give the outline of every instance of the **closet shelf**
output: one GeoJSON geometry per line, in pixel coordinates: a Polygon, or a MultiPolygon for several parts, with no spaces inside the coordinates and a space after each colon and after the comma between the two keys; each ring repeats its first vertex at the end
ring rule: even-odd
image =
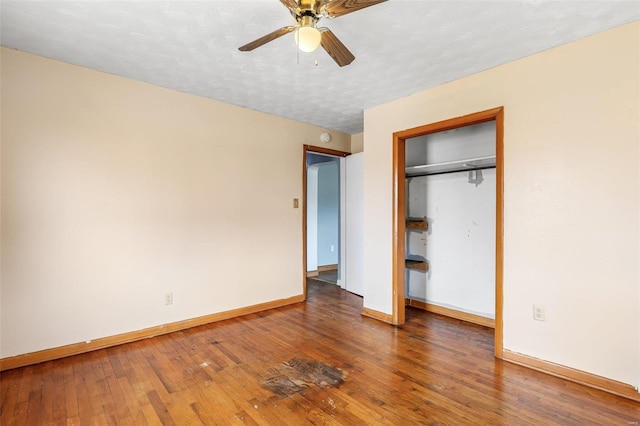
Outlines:
{"type": "Polygon", "coordinates": [[[428,223],[426,219],[427,218],[417,218],[415,219],[406,219],[406,229],[410,229],[427,230],[428,228],[428,223]]]}
{"type": "Polygon", "coordinates": [[[485,156],[452,161],[406,167],[405,172],[407,177],[420,176],[425,176],[435,174],[440,174],[465,171],[478,170],[490,168],[494,168],[496,165],[496,158],[494,154],[493,156],[485,156]]]}
{"type": "Polygon", "coordinates": [[[415,260],[409,259],[405,259],[405,268],[410,269],[422,271],[427,271],[428,269],[428,265],[429,264],[424,261],[415,260]]]}

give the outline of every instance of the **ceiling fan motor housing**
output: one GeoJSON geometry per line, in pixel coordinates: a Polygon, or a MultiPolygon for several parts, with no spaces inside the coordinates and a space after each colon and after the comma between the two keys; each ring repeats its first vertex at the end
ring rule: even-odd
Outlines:
{"type": "Polygon", "coordinates": [[[315,27],[317,22],[319,19],[313,12],[309,11],[304,11],[297,17],[297,21],[300,27],[315,27]]]}
{"type": "Polygon", "coordinates": [[[300,11],[300,17],[305,13],[310,13],[316,16],[320,14],[323,2],[316,0],[299,0],[298,7],[300,11]]]}

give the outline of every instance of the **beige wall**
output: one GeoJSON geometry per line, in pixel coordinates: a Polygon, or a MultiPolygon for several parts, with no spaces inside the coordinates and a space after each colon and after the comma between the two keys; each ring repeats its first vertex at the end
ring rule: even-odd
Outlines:
{"type": "Polygon", "coordinates": [[[351,135],[351,153],[353,154],[357,153],[365,151],[364,150],[364,134],[363,132],[351,135]]]}
{"type": "MultiPolygon", "coordinates": [[[[5,357],[88,340],[302,294],[301,209],[292,209],[292,198],[302,198],[302,144],[316,144],[324,129],[7,49],[2,49],[2,196],[1,357],[5,357]],[[164,294],[173,291],[174,305],[164,306],[164,294]]],[[[349,151],[351,136],[332,131],[332,141],[323,147],[349,151]]]]}
{"type": "Polygon", "coordinates": [[[365,307],[391,314],[392,156],[392,132],[500,106],[505,107],[504,270],[504,348],[637,386],[640,382],[640,251],[639,246],[640,186],[638,178],[640,171],[640,85],[639,81],[640,23],[636,22],[547,51],[365,111],[365,284],[365,307]],[[546,323],[532,320],[533,303],[546,306],[546,323]]]}

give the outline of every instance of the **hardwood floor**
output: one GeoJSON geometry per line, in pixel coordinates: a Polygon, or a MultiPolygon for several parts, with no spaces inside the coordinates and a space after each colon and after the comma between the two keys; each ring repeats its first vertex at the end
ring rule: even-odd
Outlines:
{"type": "Polygon", "coordinates": [[[328,271],[321,271],[318,276],[313,278],[314,280],[318,281],[322,281],[326,283],[329,283],[336,284],[338,279],[338,271],[336,270],[330,270],[328,271]]]}
{"type": "Polygon", "coordinates": [[[410,424],[539,425],[560,424],[637,425],[640,420],[639,403],[494,359],[492,330],[407,307],[407,323],[398,328],[360,316],[361,298],[326,283],[308,280],[309,302],[263,312],[77,356],[8,371],[1,373],[1,425],[104,425],[151,424],[177,425],[220,424],[335,424],[410,424]],[[330,374],[333,379],[317,379],[322,373],[330,374]]]}

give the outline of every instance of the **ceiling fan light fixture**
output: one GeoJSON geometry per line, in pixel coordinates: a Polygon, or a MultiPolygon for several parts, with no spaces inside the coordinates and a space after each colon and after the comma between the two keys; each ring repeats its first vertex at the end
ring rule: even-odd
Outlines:
{"type": "Polygon", "coordinates": [[[320,31],[316,28],[312,26],[302,26],[297,29],[294,36],[295,41],[298,47],[301,51],[309,53],[315,51],[321,43],[321,35],[320,31]]]}

